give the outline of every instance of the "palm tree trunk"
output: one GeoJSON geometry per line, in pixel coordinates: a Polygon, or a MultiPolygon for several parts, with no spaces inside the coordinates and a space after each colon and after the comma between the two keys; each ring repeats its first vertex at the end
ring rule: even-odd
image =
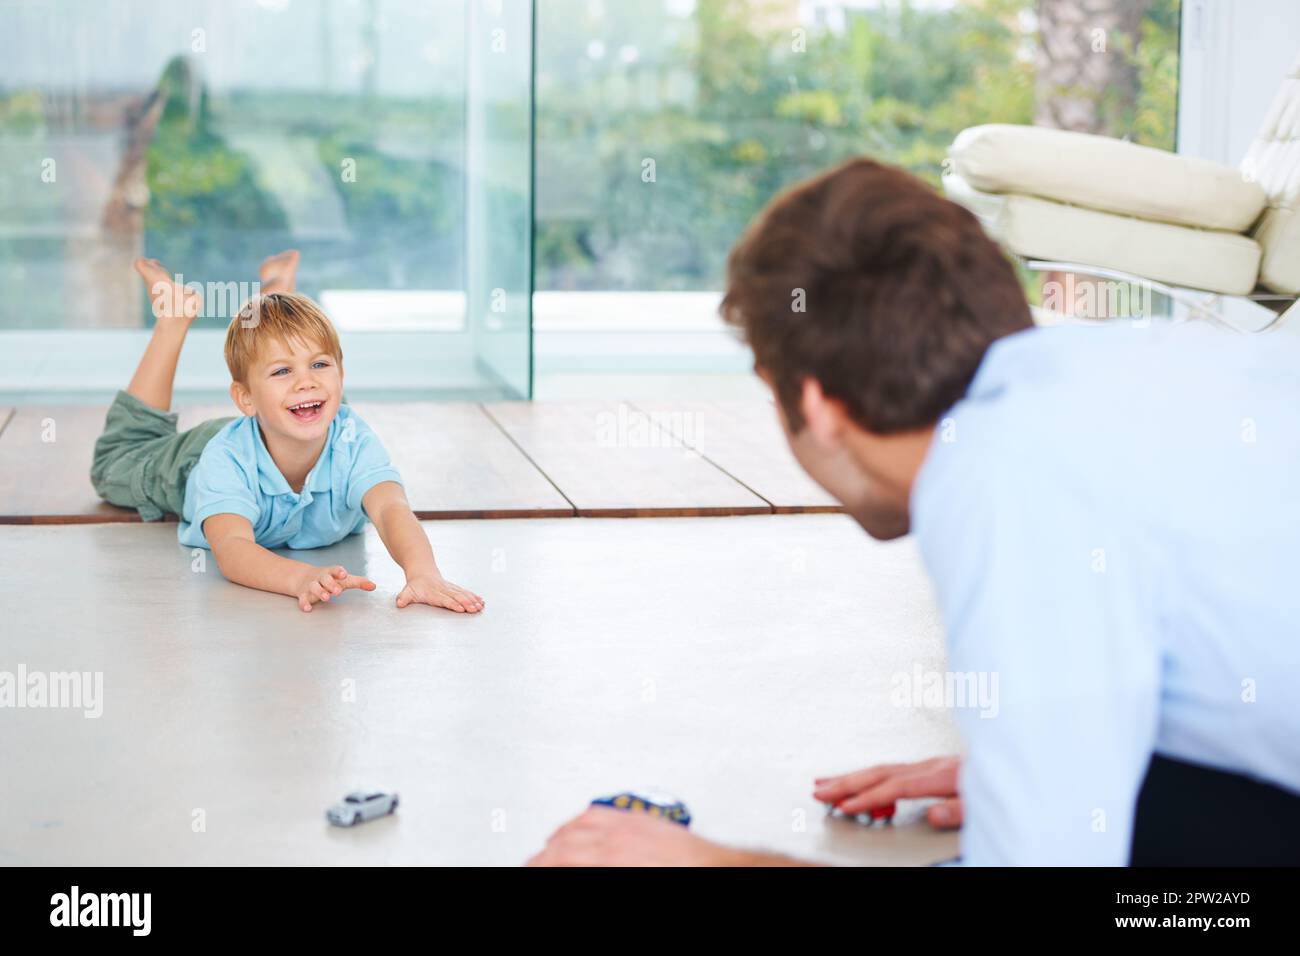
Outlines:
{"type": "Polygon", "coordinates": [[[1129,131],[1139,90],[1136,52],[1141,39],[1141,23],[1154,0],[1037,0],[1038,39],[1035,125],[1120,137],[1129,131]]]}
{"type": "MultiPolygon", "coordinates": [[[[1037,0],[1038,39],[1034,125],[1118,137],[1129,133],[1139,90],[1136,50],[1140,42],[1142,19],[1155,0],[1037,0]]],[[[1050,289],[1080,288],[1089,283],[1100,286],[1094,277],[1046,271],[1040,276],[1043,295],[1050,289]]],[[[1067,299],[1061,303],[1063,314],[1076,315],[1075,304],[1067,299]]]]}

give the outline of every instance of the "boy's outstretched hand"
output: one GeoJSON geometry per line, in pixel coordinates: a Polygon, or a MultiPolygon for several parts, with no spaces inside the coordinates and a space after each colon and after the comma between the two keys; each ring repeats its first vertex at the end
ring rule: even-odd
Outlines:
{"type": "Polygon", "coordinates": [[[327,602],[347,589],[357,588],[366,591],[372,591],[376,589],[375,583],[369,579],[350,574],[341,566],[311,568],[299,582],[297,597],[301,611],[310,612],[314,604],[321,602],[327,602]]]}
{"type": "Polygon", "coordinates": [[[421,603],[436,607],[442,607],[461,613],[477,613],[483,609],[485,601],[476,594],[449,582],[437,574],[422,574],[409,577],[405,586],[397,596],[396,603],[398,608],[403,608],[413,603],[421,603]]]}

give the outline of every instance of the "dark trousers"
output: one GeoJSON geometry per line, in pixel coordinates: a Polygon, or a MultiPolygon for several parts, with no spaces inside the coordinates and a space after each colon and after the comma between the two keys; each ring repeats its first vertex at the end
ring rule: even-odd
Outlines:
{"type": "Polygon", "coordinates": [[[1137,802],[1131,858],[1132,866],[1300,866],[1300,794],[1227,772],[1156,755],[1152,758],[1137,802]]]}

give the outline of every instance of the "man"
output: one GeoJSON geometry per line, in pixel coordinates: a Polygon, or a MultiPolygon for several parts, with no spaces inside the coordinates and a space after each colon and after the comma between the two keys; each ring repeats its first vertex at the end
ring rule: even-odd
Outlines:
{"type": "MultiPolygon", "coordinates": [[[[1286,336],[1232,336],[1201,326],[1036,329],[1012,268],[971,215],[901,170],[858,159],[783,194],[756,220],[731,254],[723,312],[752,345],[758,372],[772,389],[789,442],[802,466],[875,538],[916,533],[945,621],[952,671],[998,677],[998,712],[956,708],[965,757],[874,769],[815,784],[817,797],[857,813],[900,796],[940,796],[931,823],[962,823],[962,860],[966,864],[1300,863],[1300,709],[1290,700],[1300,679],[1295,635],[1300,613],[1292,556],[1300,534],[1300,349],[1286,336]]],[[[779,864],[784,858],[719,847],[669,823],[595,808],[558,830],[534,863],[779,864]]]]}

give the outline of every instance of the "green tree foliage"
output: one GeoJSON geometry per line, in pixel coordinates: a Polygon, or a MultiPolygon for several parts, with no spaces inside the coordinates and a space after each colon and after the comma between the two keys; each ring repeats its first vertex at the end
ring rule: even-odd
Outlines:
{"type": "MultiPolygon", "coordinates": [[[[1034,111],[1033,3],[1028,0],[967,0],[948,10],[902,2],[849,12],[843,30],[803,28],[788,14],[793,5],[765,0],[699,0],[690,30],[674,43],[626,65],[608,54],[594,67],[556,71],[538,99],[538,143],[562,147],[538,171],[537,288],[718,289],[727,251],[752,216],[781,187],[852,156],[866,154],[901,165],[937,186],[948,146],[961,129],[984,122],[1031,123],[1034,111]],[[576,165],[588,173],[586,194],[551,212],[545,194],[576,165]],[[675,97],[664,91],[683,75],[691,95],[675,97]],[[644,158],[655,159],[656,179],[648,184],[641,175],[644,158]],[[614,96],[630,87],[642,92],[639,97],[614,96]]],[[[1172,149],[1176,99],[1178,0],[1158,0],[1143,21],[1142,36],[1118,39],[1139,64],[1140,96],[1132,107],[1134,140],[1172,149]]],[[[557,32],[589,37],[594,25],[584,20],[585,0],[546,0],[542,8],[540,56],[556,42],[577,59],[585,57],[579,42],[556,40],[557,32]]],[[[604,26],[609,52],[670,31],[660,6],[624,34],[618,24],[604,26]]]]}
{"type": "Polygon", "coordinates": [[[214,126],[208,95],[191,62],[176,56],[165,69],[157,88],[164,107],[146,154],[146,181],[150,192],[144,220],[146,254],[173,263],[184,263],[223,277],[234,273],[231,259],[239,260],[242,238],[257,234],[287,236],[287,219],[272,195],[260,187],[249,157],[229,146],[214,126]]]}
{"type": "MultiPolygon", "coordinates": [[[[232,92],[221,102],[220,118],[200,75],[179,57],[166,70],[157,88],[166,105],[146,155],[150,198],[145,220],[147,254],[201,273],[186,276],[188,281],[253,275],[258,260],[268,252],[292,244],[305,248],[300,287],[312,294],[323,288],[456,288],[462,281],[463,176],[454,164],[429,158],[439,151],[453,154],[460,137],[461,105],[449,99],[437,102],[388,98],[232,92]],[[276,197],[301,209],[324,206],[339,211],[333,226],[290,232],[288,214],[276,197]],[[242,148],[233,144],[230,129],[242,132],[242,148]]],[[[215,316],[205,324],[225,324],[215,316]]]]}
{"type": "MultiPolygon", "coordinates": [[[[670,15],[665,0],[617,0],[598,8],[586,0],[539,0],[535,286],[540,289],[717,289],[727,252],[750,219],[781,187],[862,153],[902,165],[937,186],[948,144],[963,127],[986,122],[1029,123],[1034,113],[1034,0],[961,0],[948,10],[906,1],[849,11],[841,29],[802,26],[793,0],[698,0],[688,15],[670,15]]],[[[146,253],[195,272],[193,280],[251,275],[260,256],[291,241],[305,249],[303,288],[457,288],[463,280],[464,175],[462,171],[464,106],[460,93],[402,100],[374,95],[323,95],[231,89],[216,98],[191,60],[176,57],[157,85],[165,106],[144,156],[149,197],[144,219],[146,253]],[[329,226],[290,232],[292,209],[330,209],[329,226]],[[348,183],[339,174],[345,160],[353,160],[359,175],[348,183]]],[[[1139,142],[1172,149],[1177,93],[1179,0],[1152,0],[1138,36],[1120,38],[1120,47],[1137,61],[1140,79],[1130,133],[1139,142]]],[[[0,94],[0,131],[26,155],[48,134],[41,96],[32,90],[0,94]]]]}

